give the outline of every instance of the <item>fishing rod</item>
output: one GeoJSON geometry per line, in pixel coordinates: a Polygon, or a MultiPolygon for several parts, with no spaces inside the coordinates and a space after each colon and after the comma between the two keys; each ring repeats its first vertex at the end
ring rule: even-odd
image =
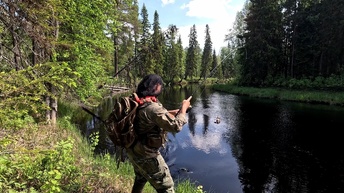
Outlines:
{"type": "MultiPolygon", "coordinates": [[[[204,82],[205,84],[206,79],[212,77],[215,73],[219,65],[221,65],[224,60],[231,54],[229,53],[219,62],[221,63],[217,64],[203,80],[198,86],[198,88],[203,85],[204,82]]],[[[189,98],[185,100],[187,100],[191,101],[192,97],[196,92],[198,89],[195,89],[189,97],[189,98]]],[[[192,106],[190,105],[186,112],[188,113],[192,108],[192,106]]],[[[204,92],[205,88],[205,87],[201,90],[200,95],[204,92]]],[[[179,114],[180,110],[179,108],[179,111],[176,113],[179,114]]]]}
{"type": "Polygon", "coordinates": [[[106,122],[99,116],[94,113],[90,110],[84,106],[81,106],[82,109],[91,115],[99,120],[106,125],[106,122]]]}
{"type": "MultiPolygon", "coordinates": [[[[207,76],[204,77],[204,78],[198,86],[200,88],[203,84],[204,83],[206,82],[207,78],[209,78],[213,76],[216,72],[219,66],[223,64],[222,63],[230,54],[229,52],[220,62],[220,63],[215,66],[210,72],[207,76]]],[[[195,94],[198,89],[198,88],[194,90],[191,95],[192,97],[195,94]]],[[[201,90],[200,94],[202,94],[204,92],[205,88],[205,87],[201,90]]]]}
{"type": "MultiPolygon", "coordinates": [[[[133,62],[137,60],[137,58],[143,53],[141,52],[132,59],[123,67],[117,72],[112,76],[115,77],[119,74],[125,69],[131,66],[133,62]]],[[[149,48],[143,48],[143,50],[147,50],[151,51],[150,50],[149,48]]]]}

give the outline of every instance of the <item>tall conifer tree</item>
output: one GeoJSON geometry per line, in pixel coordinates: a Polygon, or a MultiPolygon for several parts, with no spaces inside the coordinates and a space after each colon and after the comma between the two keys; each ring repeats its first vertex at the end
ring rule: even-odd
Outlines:
{"type": "Polygon", "coordinates": [[[181,36],[179,35],[177,42],[177,43],[176,47],[177,45],[178,63],[177,67],[178,73],[178,77],[180,80],[181,81],[184,77],[185,72],[184,57],[184,50],[183,48],[181,36]]]}
{"type": "Polygon", "coordinates": [[[209,72],[209,68],[211,67],[212,55],[212,43],[210,34],[210,30],[208,24],[206,26],[205,34],[206,32],[204,48],[203,51],[202,56],[201,71],[200,78],[206,79],[207,75],[209,72]]]}
{"type": "Polygon", "coordinates": [[[164,37],[162,32],[161,29],[159,21],[159,16],[157,11],[155,11],[154,16],[153,28],[152,41],[153,45],[152,46],[152,59],[155,67],[154,71],[155,73],[161,75],[159,76],[163,76],[163,66],[164,60],[163,56],[164,42],[164,37]]]}
{"type": "Polygon", "coordinates": [[[219,79],[222,79],[222,74],[221,65],[219,65],[216,53],[216,50],[213,50],[212,59],[212,66],[211,73],[212,77],[215,77],[219,79]]]}
{"type": "Polygon", "coordinates": [[[155,72],[154,71],[154,67],[151,66],[150,56],[151,52],[150,50],[151,42],[151,36],[150,31],[151,25],[149,21],[148,14],[145,4],[143,4],[140,15],[141,15],[141,27],[142,27],[140,39],[138,45],[138,56],[139,54],[138,61],[138,69],[141,76],[143,76],[146,74],[155,72]]]}
{"type": "Polygon", "coordinates": [[[173,80],[178,77],[178,65],[179,58],[178,51],[178,47],[176,41],[176,36],[178,32],[178,28],[174,25],[170,25],[167,30],[165,34],[166,38],[166,50],[164,56],[165,60],[164,69],[165,75],[165,79],[170,82],[171,82],[175,81],[173,80]]]}
{"type": "Polygon", "coordinates": [[[267,81],[269,81],[268,78],[275,77],[277,73],[278,66],[282,60],[281,54],[282,50],[282,42],[283,36],[281,11],[278,0],[266,1],[252,0],[246,20],[247,23],[246,30],[244,37],[245,46],[243,48],[245,55],[241,55],[240,62],[242,63],[241,80],[242,84],[259,86],[263,85],[267,81]]]}
{"type": "Polygon", "coordinates": [[[189,45],[187,50],[186,61],[185,66],[186,64],[185,71],[185,79],[189,78],[187,77],[193,78],[193,75],[196,73],[197,69],[197,49],[199,46],[197,39],[197,33],[195,24],[190,28],[189,41],[189,45]]]}

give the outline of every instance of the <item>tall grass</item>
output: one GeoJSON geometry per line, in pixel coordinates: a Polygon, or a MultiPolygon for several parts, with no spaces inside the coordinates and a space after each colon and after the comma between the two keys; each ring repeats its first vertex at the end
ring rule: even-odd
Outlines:
{"type": "Polygon", "coordinates": [[[263,88],[245,87],[241,87],[229,84],[217,84],[212,86],[216,90],[234,94],[249,96],[261,98],[273,98],[283,100],[302,102],[311,103],[317,103],[333,105],[344,106],[344,92],[340,91],[335,92],[335,91],[310,90],[305,90],[307,89],[302,90],[275,88],[263,88]]]}

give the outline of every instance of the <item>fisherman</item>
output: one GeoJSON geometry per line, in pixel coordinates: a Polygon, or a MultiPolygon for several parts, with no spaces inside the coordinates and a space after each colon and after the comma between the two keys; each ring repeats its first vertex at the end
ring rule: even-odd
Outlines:
{"type": "Polygon", "coordinates": [[[138,139],[134,145],[127,149],[128,157],[134,168],[135,176],[134,184],[132,188],[132,193],[141,193],[147,181],[155,188],[158,193],[174,193],[174,183],[168,166],[159,151],[159,149],[166,143],[167,132],[171,132],[176,133],[181,131],[183,125],[187,123],[186,118],[186,112],[190,105],[191,96],[182,102],[180,109],[167,111],[157,98],[162,91],[163,87],[163,82],[161,77],[155,74],[151,74],[144,77],[139,84],[136,91],[138,98],[136,99],[139,104],[138,111],[135,119],[134,126],[138,139]]]}

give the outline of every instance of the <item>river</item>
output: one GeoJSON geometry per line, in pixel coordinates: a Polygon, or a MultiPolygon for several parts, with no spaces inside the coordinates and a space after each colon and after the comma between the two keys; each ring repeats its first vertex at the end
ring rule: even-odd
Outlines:
{"type": "MultiPolygon", "coordinates": [[[[171,109],[179,108],[181,101],[192,95],[192,108],[187,115],[188,123],[184,126],[182,131],[174,135],[170,134],[167,146],[161,152],[170,168],[172,175],[176,182],[183,179],[189,179],[197,184],[202,185],[204,191],[216,193],[289,193],[344,192],[344,142],[342,132],[344,128],[344,108],[333,106],[281,101],[269,99],[260,99],[234,95],[215,91],[195,85],[183,87],[166,87],[159,98],[166,108],[171,109]],[[221,122],[216,123],[217,117],[221,122]]],[[[102,105],[96,110],[104,118],[113,105],[114,99],[106,99],[102,105]]],[[[92,132],[95,122],[91,120],[83,127],[86,135],[92,132]]],[[[107,139],[105,146],[112,146],[107,139]]]]}

